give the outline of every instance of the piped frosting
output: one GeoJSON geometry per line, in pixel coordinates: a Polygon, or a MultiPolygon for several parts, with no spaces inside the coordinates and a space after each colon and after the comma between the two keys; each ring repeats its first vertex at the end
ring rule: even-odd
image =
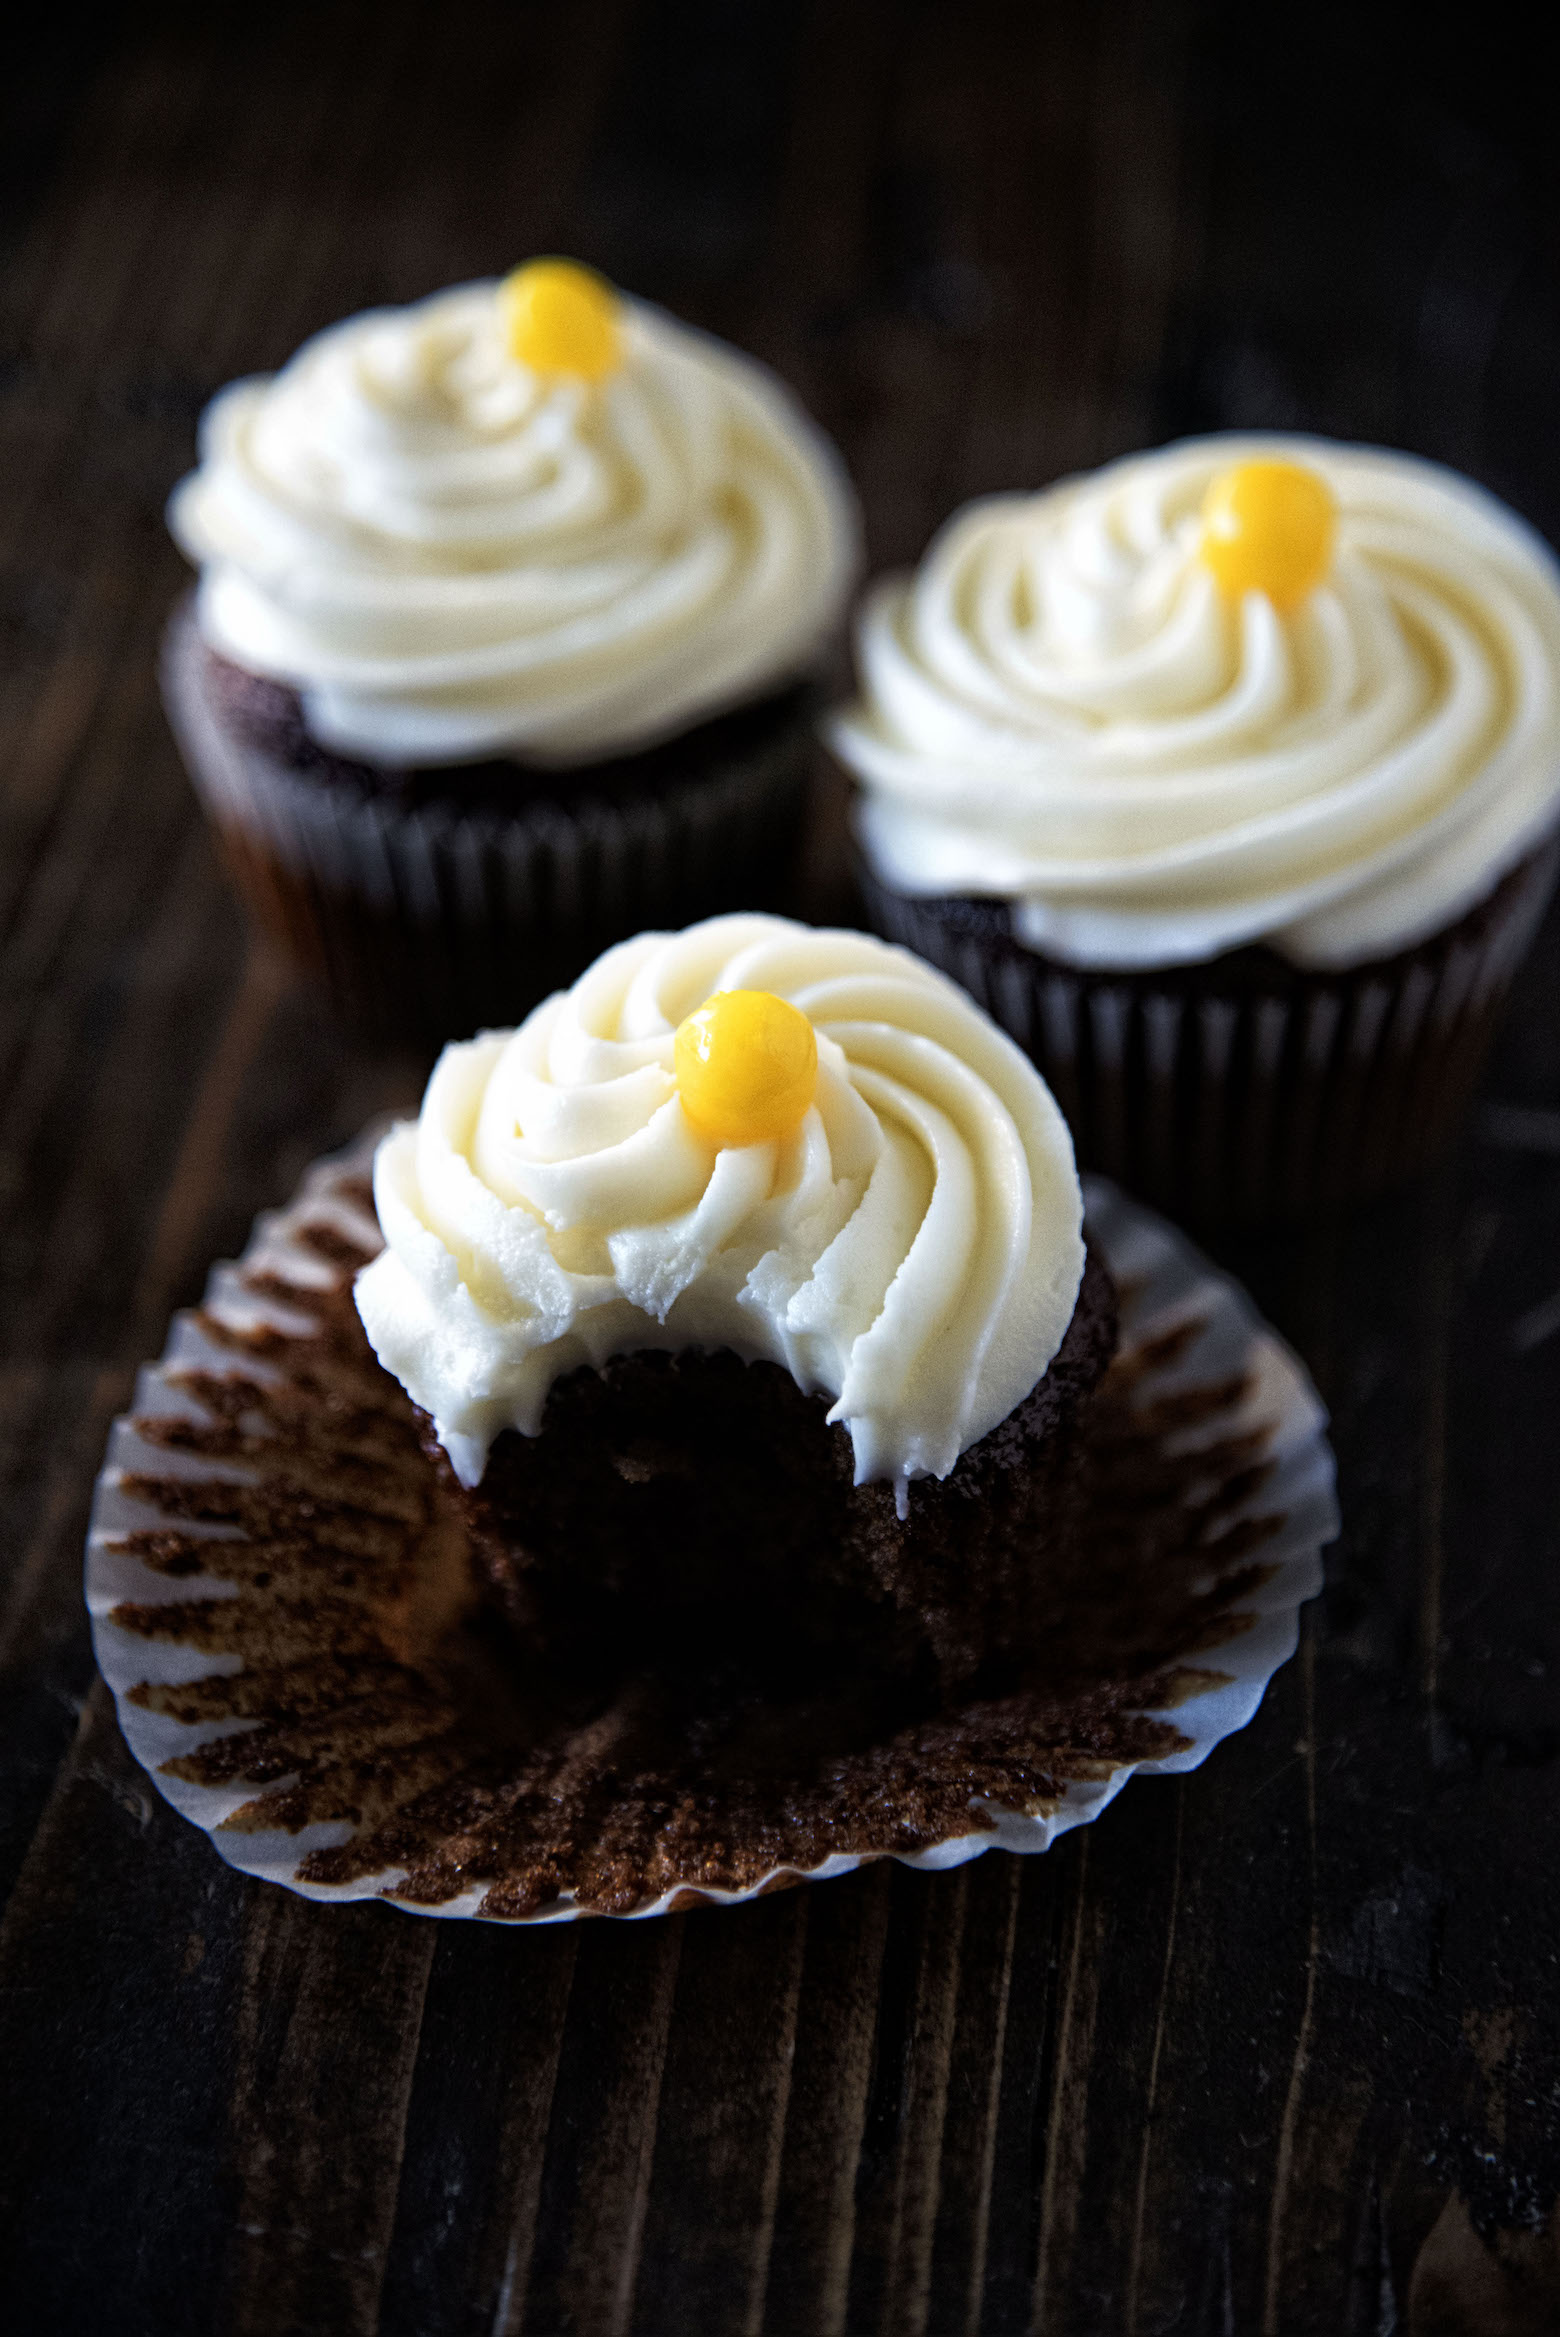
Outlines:
{"type": "Polygon", "coordinates": [[[198,469],[175,490],[168,516],[176,541],[201,571],[197,613],[206,640],[240,665],[298,688],[315,738],[336,751],[397,766],[506,756],[561,767],[640,749],[805,673],[836,623],[857,564],[856,504],[831,445],[766,367],[636,300],[619,300],[612,362],[597,377],[520,362],[500,286],[486,282],[351,318],[311,339],[276,376],[232,384],[206,409],[198,469]]]}
{"type": "Polygon", "coordinates": [[[824,1390],[854,1446],[856,1482],[947,1475],[962,1452],[1005,1418],[1043,1376],[1070,1322],[1083,1270],[1082,1202],[1069,1133],[1049,1092],[1025,1057],[956,986],[909,954],[863,935],[738,914],[621,943],[509,1033],[491,1033],[443,1051],[416,1121],[398,1126],[377,1153],[374,1194],[387,1248],[357,1281],[357,1306],[378,1357],[430,1416],[462,1482],[479,1482],[492,1439],[505,1428],[537,1433],[550,1384],[563,1373],[634,1349],[721,1348],[784,1365],[804,1390],[824,1390]],[[701,1133],[682,1106],[673,1063],[676,1030],[712,993],[771,992],[807,1015],[817,1039],[817,1087],[793,1135],[782,1141],[719,1145],[701,1133]]]}
{"type": "Polygon", "coordinates": [[[1547,546],[1495,498],[1438,466],[1402,455],[1319,440],[1212,437],[1133,457],[1031,496],[1002,496],[968,506],[935,540],[916,575],[888,578],[870,593],[859,626],[861,701],[833,725],[835,749],[863,784],[859,837],[880,879],[905,894],[993,896],[1011,902],[1018,938],[1074,965],[1123,967],[1196,961],[1260,940],[1301,964],[1350,965],[1415,944],[1473,906],[1560,818],[1560,573],[1547,546]],[[1291,607],[1258,591],[1226,592],[1203,553],[1208,490],[1232,465],[1299,464],[1320,477],[1337,511],[1328,572],[1291,607]]]}

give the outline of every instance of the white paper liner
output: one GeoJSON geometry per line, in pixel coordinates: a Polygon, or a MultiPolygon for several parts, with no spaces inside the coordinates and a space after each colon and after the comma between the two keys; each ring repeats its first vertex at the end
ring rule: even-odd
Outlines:
{"type": "MultiPolygon", "coordinates": [[[[1183,1433],[1182,1451],[1251,1431],[1264,1432],[1267,1475],[1229,1522],[1259,1515],[1278,1524],[1262,1550],[1261,1580],[1230,1612],[1250,1622],[1215,1650],[1210,1687],[1159,1715],[1188,1740],[1179,1750],[1119,1765],[1100,1781],[1069,1783],[1054,1806],[1034,1816],[975,1799],[990,1824],[896,1856],[915,1868],[950,1869],[994,1848],[1041,1853],[1061,1834],[1097,1818],[1134,1774],[1188,1772],[1254,1715],[1271,1676],[1296,1650],[1300,1606],[1321,1588],[1321,1551],[1339,1530],[1334,1467],[1323,1408],[1300,1362],[1231,1280],[1216,1271],[1181,1234],[1099,1177],[1085,1180],[1089,1232],[1119,1285],[1124,1343],[1142,1344],[1188,1321],[1200,1327],[1170,1363],[1151,1366],[1138,1386],[1141,1403],[1226,1380],[1245,1389],[1239,1401],[1183,1433]]],[[[334,1887],[299,1876],[308,1854],[351,1838],[347,1822],[312,1823],[298,1831],[231,1831],[223,1823],[256,1797],[253,1782],[216,1787],[171,1774],[165,1764],[235,1730],[232,1719],[191,1725],[131,1699],[139,1683],[178,1684],[242,1670],[241,1658],[139,1635],[114,1621],[121,1604],[188,1604],[191,1584],[154,1571],[123,1545],[125,1535],[172,1521],[124,1489],[127,1475],[244,1480],[244,1470],[148,1443],[136,1432],[135,1417],[205,1418],[178,1376],[193,1369],[231,1375],[236,1363],[191,1314],[175,1318],[163,1358],[139,1373],[132,1414],[115,1422],[97,1485],[88,1538],[85,1582],[96,1655],[130,1749],[173,1808],[210,1833],[224,1858],[238,1869],[324,1902],[380,1897],[418,1914],[503,1921],[557,1922],[600,1911],[565,1897],[524,1917],[494,1916],[481,1909],[488,1883],[432,1906],[397,1893],[405,1869],[390,1869],[334,1887]]],[[[290,1208],[260,1216],[240,1267],[268,1269],[305,1292],[332,1284],[334,1271],[298,1239],[307,1227],[326,1228],[365,1248],[379,1247],[378,1227],[341,1188],[367,1171],[377,1130],[310,1170],[290,1208]]],[[[798,1880],[826,1880],[865,1863],[863,1854],[839,1853],[809,1867],[780,1866],[740,1891],[680,1885],[628,1911],[629,1919],[649,1918],[692,1903],[735,1904],[798,1880]]],[[[241,1329],[269,1323],[296,1336],[310,1323],[306,1312],[246,1289],[233,1264],[213,1269],[204,1306],[219,1321],[241,1329]]],[[[216,1538],[237,1530],[179,1517],[180,1534],[216,1538]]],[[[231,1587],[200,1578],[200,1599],[237,1595],[231,1587]]],[[[264,1379],[266,1368],[245,1357],[243,1376],[264,1379]]]]}

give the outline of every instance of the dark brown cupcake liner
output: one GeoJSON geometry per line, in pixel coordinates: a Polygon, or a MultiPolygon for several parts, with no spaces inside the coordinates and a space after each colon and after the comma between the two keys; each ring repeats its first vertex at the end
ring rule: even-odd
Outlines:
{"type": "Polygon", "coordinates": [[[202,1309],[176,1319],[163,1360],[140,1375],[132,1415],[116,1424],[95,1499],[85,1578],[96,1653],[130,1747],[157,1787],[236,1867],[326,1903],[378,1897],[425,1915],[551,1922],[599,1913],[640,1917],[751,1898],[889,1856],[924,1869],[956,1866],[992,1848],[1034,1853],[1100,1813],[1134,1774],[1186,1772],[1252,1718],[1273,1673],[1289,1657],[1337,1520],[1324,1414],[1297,1360],[1183,1238],[1102,1182],[1087,1189],[1089,1229],[1122,1292],[1122,1345],[1099,1399],[1085,1546],[1071,1564],[1037,1549],[1049,1593],[1022,1692],[907,1704],[883,1682],[797,1675],[744,1686],[740,1659],[672,1679],[612,1655],[588,1695],[527,1656],[523,1638],[482,1622],[458,1517],[419,1442],[414,1407],[369,1351],[350,1296],[354,1270],[378,1248],[365,1144],[311,1172],[289,1210],[261,1220],[242,1262],[215,1270],[202,1309]]]}
{"type": "Polygon", "coordinates": [[[1004,903],[917,899],[892,891],[860,860],[857,873],[871,925],[952,975],[1031,1055],[1068,1118],[1081,1159],[1188,1223],[1259,1223],[1293,1219],[1402,1185],[1436,1158],[1462,1117],[1513,983],[1560,873],[1560,838],[1530,853],[1486,898],[1438,937],[1387,959],[1339,971],[1298,969],[1264,948],[1246,949],[1200,966],[1138,972],[1078,971],[1028,949],[1015,939],[1004,903]]]}
{"type": "Polygon", "coordinates": [[[593,795],[582,772],[578,807],[530,801],[512,813],[440,802],[402,805],[324,771],[294,769],[219,719],[205,684],[205,652],[187,604],[170,624],[163,657],[164,702],[186,765],[240,892],[259,923],[358,1029],[382,1036],[440,1040],[515,1021],[542,996],[573,979],[608,944],[650,927],[675,928],[723,908],[761,905],[783,887],[799,848],[812,753],[810,724],[804,716],[718,771],[642,794],[593,795]]]}

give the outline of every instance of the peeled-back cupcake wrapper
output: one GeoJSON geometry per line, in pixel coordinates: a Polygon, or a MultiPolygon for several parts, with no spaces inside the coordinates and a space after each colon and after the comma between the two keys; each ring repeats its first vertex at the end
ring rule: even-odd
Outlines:
{"type": "Polygon", "coordinates": [[[925,904],[882,885],[863,862],[857,871],[874,928],[951,973],[1032,1055],[1071,1123],[1081,1159],[1193,1222],[1275,1220],[1388,1188],[1426,1166],[1449,1136],[1473,1088],[1515,976],[1555,887],[1560,839],[1537,849],[1490,897],[1439,940],[1362,969],[1299,974],[1283,989],[1234,978],[1222,986],[1217,966],[1126,977],[1064,969],[1035,954],[959,933],[925,904]]]}
{"type": "Polygon", "coordinates": [[[1321,1405],[1295,1356],[1182,1237],[1099,1179],[1087,1186],[1089,1228],[1120,1285],[1123,1336],[1096,1432],[1101,1446],[1087,1564],[1057,1591],[1045,1675],[1023,1693],[872,1723],[868,1706],[797,1697],[755,1711],[668,1700],[655,1677],[610,1683],[590,1711],[559,1712],[495,1659],[472,1605],[463,1536],[418,1445],[409,1404],[369,1352],[350,1299],[355,1267],[377,1250],[368,1138],[310,1172],[289,1209],[260,1219],[242,1261],[214,1269],[203,1308],[175,1319],[163,1360],[140,1373],[132,1414],[116,1423],[94,1501],[85,1580],[96,1650],[130,1747],[172,1806],[206,1830],[233,1866],[324,1901],[379,1897],[428,1915],[554,1922],[593,1913],[641,1916],[742,1900],[891,1854],[916,1867],[954,1867],[993,1847],[1032,1853],[1100,1813],[1132,1775],[1189,1771],[1254,1714],[1270,1678],[1296,1647],[1299,1606],[1321,1586],[1320,1551],[1337,1530],[1333,1464],[1321,1405]]]}
{"type": "Polygon", "coordinates": [[[328,776],[293,772],[263,750],[234,738],[214,716],[201,687],[199,635],[183,609],[171,624],[163,661],[164,700],[188,770],[251,909],[352,1019],[387,1032],[450,1036],[517,1016],[611,941],[647,927],[679,925],[772,883],[796,849],[811,749],[800,733],[768,741],[715,777],[613,803],[588,796],[573,814],[533,803],[512,817],[435,805],[406,809],[328,776]]]}

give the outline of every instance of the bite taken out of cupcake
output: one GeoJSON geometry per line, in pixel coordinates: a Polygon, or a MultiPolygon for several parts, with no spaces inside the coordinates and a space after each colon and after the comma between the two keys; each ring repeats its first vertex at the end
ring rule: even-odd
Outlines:
{"type": "Polygon", "coordinates": [[[1175,444],[1042,491],[978,501],[949,521],[914,574],[881,581],[859,620],[859,702],[832,725],[833,749],[855,779],[861,878],[874,925],[953,972],[1032,1053],[1066,1108],[1083,1156],[1190,1218],[1282,1217],[1393,1185],[1433,1158],[1464,1108],[1514,973],[1554,885],[1560,821],[1560,573],[1546,544],[1492,496],[1441,467],[1400,454],[1315,439],[1221,437],[1175,444]]]}
{"type": "Polygon", "coordinates": [[[1081,1194],[1065,1122],[1030,1061],[948,978],[872,937],[744,913],[621,943],[518,1027],[446,1048],[420,1108],[378,1150],[374,1197],[387,1248],[358,1278],[357,1305],[375,1352],[421,1409],[427,1446],[465,1513],[481,1571],[526,1645],[563,1673],[731,1661],[772,1674],[839,1664],[921,1684],[929,1697],[1018,1676],[1045,1628],[1047,1576],[1074,1548],[1092,1399],[1115,1345],[1114,1293],[1083,1238],[1081,1194]]]}
{"type": "Polygon", "coordinates": [[[352,317],[310,339],[275,377],[237,382],[214,399],[201,424],[199,467],[174,491],[168,520],[200,583],[174,617],[165,652],[165,699],[193,778],[252,908],[359,1023],[440,1038],[515,1014],[622,934],[772,894],[795,854],[805,799],[816,686],[857,567],[857,507],[833,448],[767,368],[565,261],[537,261],[507,277],[352,317]]]}

